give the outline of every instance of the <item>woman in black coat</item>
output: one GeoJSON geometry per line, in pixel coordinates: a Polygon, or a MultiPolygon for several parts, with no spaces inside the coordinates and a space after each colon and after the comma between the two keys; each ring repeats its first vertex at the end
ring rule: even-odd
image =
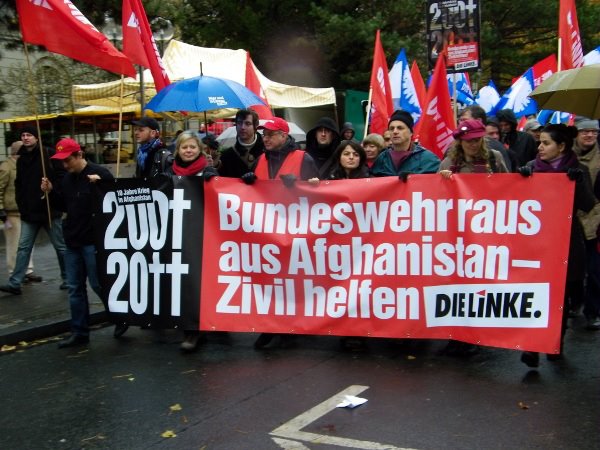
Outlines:
{"type": "MultiPolygon", "coordinates": [[[[566,173],[570,180],[576,182],[573,207],[573,219],[571,223],[571,233],[569,251],[561,336],[561,346],[559,354],[547,354],[548,360],[557,360],[562,358],[564,333],[565,333],[569,298],[577,296],[583,296],[583,282],[585,274],[585,243],[582,227],[575,214],[578,209],[588,213],[595,205],[595,199],[587,167],[581,164],[572,149],[574,140],[577,135],[577,128],[562,124],[552,124],[546,126],[542,131],[538,154],[535,160],[531,161],[524,167],[518,170],[522,175],[529,176],[532,172],[539,173],[566,173]]],[[[537,367],[539,363],[539,354],[535,352],[524,352],[521,357],[522,362],[531,367],[537,367]]]]}

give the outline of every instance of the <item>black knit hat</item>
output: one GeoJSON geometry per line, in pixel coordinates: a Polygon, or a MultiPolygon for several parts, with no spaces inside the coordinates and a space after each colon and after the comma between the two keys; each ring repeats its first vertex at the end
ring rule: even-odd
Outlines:
{"type": "Polygon", "coordinates": [[[24,133],[28,133],[32,135],[37,139],[39,139],[37,127],[29,125],[25,125],[20,131],[21,135],[24,133]]]}
{"type": "Polygon", "coordinates": [[[403,110],[395,110],[389,120],[388,125],[393,121],[400,121],[407,125],[411,132],[412,133],[414,125],[414,121],[410,113],[407,112],[403,110]]]}

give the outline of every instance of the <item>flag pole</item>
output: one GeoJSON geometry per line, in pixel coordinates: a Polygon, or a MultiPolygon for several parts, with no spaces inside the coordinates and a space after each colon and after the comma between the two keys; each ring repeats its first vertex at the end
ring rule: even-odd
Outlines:
{"type": "MultiPolygon", "coordinates": [[[[33,107],[38,137],[38,141],[40,152],[40,156],[42,168],[42,173],[44,178],[47,178],[45,163],[41,130],[37,106],[37,93],[35,89],[35,85],[33,75],[27,44],[24,40],[24,51],[27,63],[31,96],[33,100],[33,107]]],[[[45,196],[48,215],[49,227],[52,228],[52,220],[48,193],[44,191],[44,198],[45,196]]]]}
{"type": "Polygon", "coordinates": [[[368,101],[366,109],[366,115],[364,131],[363,139],[365,139],[368,133],[368,128],[370,117],[371,106],[372,100],[372,92],[373,90],[371,86],[369,89],[368,101]]]}
{"type": "Polygon", "coordinates": [[[561,49],[562,45],[562,39],[560,36],[558,39],[558,49],[557,54],[558,52],[557,68],[557,72],[559,72],[563,69],[561,67],[562,57],[562,53],[561,49]]]}
{"type": "Polygon", "coordinates": [[[117,156],[116,178],[119,178],[120,174],[120,157],[122,141],[122,128],[123,106],[124,84],[124,76],[122,73],[120,83],[119,110],[118,131],[117,156]]]}

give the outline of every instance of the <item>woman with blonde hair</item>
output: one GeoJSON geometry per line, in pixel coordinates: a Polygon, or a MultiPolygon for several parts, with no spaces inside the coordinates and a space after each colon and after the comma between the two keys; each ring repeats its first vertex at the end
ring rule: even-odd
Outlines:
{"type": "Polygon", "coordinates": [[[366,163],[370,169],[380,152],[386,147],[384,139],[380,134],[375,133],[371,133],[365,137],[362,144],[367,156],[366,163]]]}
{"type": "Polygon", "coordinates": [[[455,173],[506,173],[508,172],[502,156],[498,151],[490,149],[485,142],[486,129],[482,122],[476,119],[469,119],[460,123],[458,128],[452,133],[456,140],[454,144],[448,151],[445,157],[440,164],[439,172],[444,178],[449,178],[455,173]]]}

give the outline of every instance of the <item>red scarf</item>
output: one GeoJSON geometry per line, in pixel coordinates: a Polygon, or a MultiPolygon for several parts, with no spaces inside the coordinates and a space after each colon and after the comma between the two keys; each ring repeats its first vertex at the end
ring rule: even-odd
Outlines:
{"type": "Polygon", "coordinates": [[[184,162],[178,157],[176,157],[173,163],[173,171],[176,175],[183,176],[193,176],[197,174],[203,170],[207,165],[207,161],[205,155],[200,155],[197,159],[189,163],[184,162]]]}

